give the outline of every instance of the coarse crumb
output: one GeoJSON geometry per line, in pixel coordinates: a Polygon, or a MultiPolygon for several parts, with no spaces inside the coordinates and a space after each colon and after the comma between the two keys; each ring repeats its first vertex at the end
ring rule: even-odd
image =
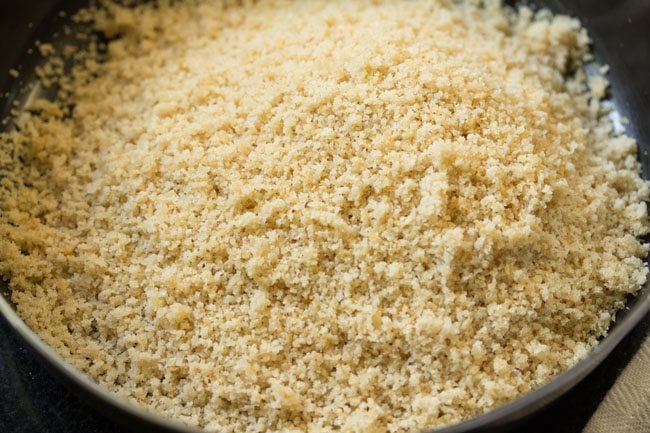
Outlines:
{"type": "MultiPolygon", "coordinates": [[[[588,353],[604,333],[628,294],[635,294],[646,280],[646,246],[638,239],[649,232],[647,213],[648,185],[640,178],[634,139],[616,135],[600,102],[608,87],[604,77],[587,79],[580,66],[588,56],[589,38],[576,19],[523,8],[513,11],[494,1],[457,3],[443,0],[273,1],[243,2],[193,0],[127,8],[115,5],[77,15],[77,20],[91,20],[111,39],[104,61],[86,60],[68,76],[59,101],[33,103],[17,122],[17,131],[0,135],[0,274],[9,282],[20,316],[70,363],[123,397],[177,420],[218,432],[404,432],[445,425],[489,410],[544,383],[588,353]]],[[[49,85],[64,64],[57,59],[38,72],[49,85]]]]}

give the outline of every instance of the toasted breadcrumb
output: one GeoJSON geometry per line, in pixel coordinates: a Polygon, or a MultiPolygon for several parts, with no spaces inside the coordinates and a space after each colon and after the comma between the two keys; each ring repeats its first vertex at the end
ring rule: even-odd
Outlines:
{"type": "MultiPolygon", "coordinates": [[[[126,8],[112,4],[84,15],[111,39],[104,62],[86,61],[66,77],[65,96],[55,103],[38,102],[18,120],[18,130],[0,135],[0,274],[9,282],[20,316],[69,362],[121,396],[177,420],[218,432],[405,432],[457,422],[493,408],[543,384],[587,354],[605,332],[627,295],[636,293],[646,280],[646,246],[638,239],[649,232],[647,213],[648,185],[640,178],[634,139],[615,135],[600,102],[608,86],[603,77],[587,79],[579,67],[587,57],[589,39],[577,20],[526,9],[508,10],[495,1],[455,3],[443,0],[273,1],[243,2],[196,0],[126,8]]],[[[50,83],[62,62],[38,72],[50,83]]]]}

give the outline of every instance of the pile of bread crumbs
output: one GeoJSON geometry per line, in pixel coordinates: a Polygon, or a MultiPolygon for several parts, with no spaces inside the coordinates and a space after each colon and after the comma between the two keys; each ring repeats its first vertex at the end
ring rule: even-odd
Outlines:
{"type": "Polygon", "coordinates": [[[588,80],[581,69],[590,41],[577,20],[526,9],[510,10],[493,1],[458,3],[444,0],[258,1],[193,0],[124,7],[111,4],[91,14],[97,28],[111,38],[104,62],[85,61],[68,79],[65,96],[54,102],[40,101],[17,121],[17,131],[0,135],[0,274],[9,282],[20,316],[68,361],[117,394],[177,420],[218,432],[404,432],[444,425],[487,411],[541,385],[585,355],[606,331],[618,307],[646,281],[645,246],[638,238],[649,231],[646,207],[649,186],[640,179],[634,140],[615,135],[600,102],[607,86],[602,76],[588,80]]]}

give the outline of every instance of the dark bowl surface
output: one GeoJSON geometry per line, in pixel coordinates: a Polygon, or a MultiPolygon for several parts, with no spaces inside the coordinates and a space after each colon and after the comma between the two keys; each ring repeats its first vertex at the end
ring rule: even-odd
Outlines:
{"type": "MultiPolygon", "coordinates": [[[[650,0],[540,0],[529,3],[536,7],[547,7],[558,13],[564,13],[580,18],[592,38],[595,57],[598,63],[610,65],[611,99],[619,113],[628,119],[627,133],[637,139],[644,178],[650,178],[650,40],[650,0]]],[[[48,94],[38,87],[28,88],[36,82],[33,71],[42,59],[35,53],[29,51],[36,40],[64,43],[66,38],[61,35],[60,28],[68,20],[58,13],[62,10],[72,12],[87,2],[79,0],[62,1],[52,0],[0,0],[0,26],[10,37],[0,38],[0,119],[6,118],[15,100],[18,109],[36,95],[48,94]],[[12,66],[21,72],[19,78],[13,78],[8,74],[12,66]],[[27,26],[28,22],[41,24],[27,26]]],[[[511,428],[533,413],[548,405],[577,384],[605,359],[650,310],[650,285],[646,285],[639,294],[629,300],[626,308],[619,313],[608,334],[589,356],[544,386],[484,415],[437,431],[441,433],[486,432],[500,432],[511,428]]],[[[157,432],[192,432],[199,431],[148,413],[117,398],[68,364],[33,333],[17,315],[11,302],[7,285],[0,280],[0,312],[16,333],[53,372],[86,401],[117,422],[138,431],[157,432]]]]}

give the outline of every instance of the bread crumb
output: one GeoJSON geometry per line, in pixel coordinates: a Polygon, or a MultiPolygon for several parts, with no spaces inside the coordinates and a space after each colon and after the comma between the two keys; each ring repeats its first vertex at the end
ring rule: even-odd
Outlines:
{"type": "Polygon", "coordinates": [[[641,179],[634,139],[616,135],[601,101],[608,87],[604,72],[588,79],[580,67],[588,59],[589,37],[576,19],[528,9],[509,10],[497,2],[450,2],[441,0],[257,1],[196,0],[81,11],[73,20],[93,23],[111,39],[104,52],[88,33],[78,35],[89,44],[88,54],[38,44],[48,63],[37,71],[44,85],[57,84],[59,99],[33,102],[17,121],[17,131],[0,134],[0,275],[9,282],[19,315],[66,360],[118,395],[171,418],[214,432],[405,432],[438,427],[481,414],[545,383],[590,352],[624,303],[645,281],[648,184],[641,179]],[[69,74],[64,69],[71,56],[79,63],[69,74]]]}

